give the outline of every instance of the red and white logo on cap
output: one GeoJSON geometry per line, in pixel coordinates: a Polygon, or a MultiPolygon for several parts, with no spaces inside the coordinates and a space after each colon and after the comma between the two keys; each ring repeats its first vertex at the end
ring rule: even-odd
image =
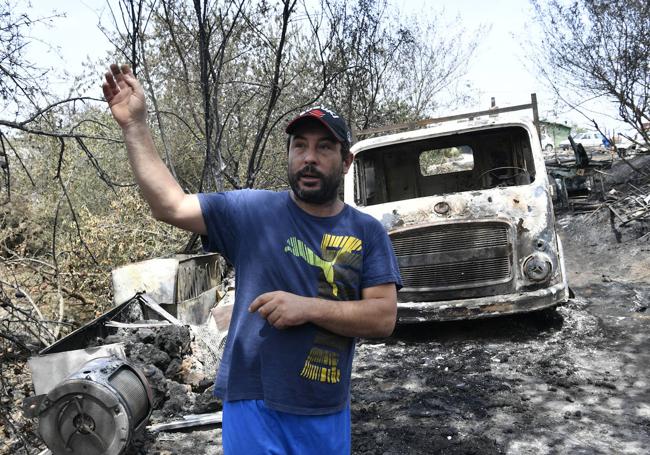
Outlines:
{"type": "Polygon", "coordinates": [[[300,113],[299,117],[306,115],[312,115],[316,117],[320,118],[326,115],[326,114],[330,114],[333,118],[337,119],[340,117],[336,113],[329,109],[323,106],[314,106],[300,113]]]}

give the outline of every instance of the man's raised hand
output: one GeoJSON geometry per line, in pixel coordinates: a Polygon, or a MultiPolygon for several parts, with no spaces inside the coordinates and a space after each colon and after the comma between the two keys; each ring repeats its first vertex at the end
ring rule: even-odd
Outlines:
{"type": "Polygon", "coordinates": [[[144,94],[142,87],[133,74],[129,66],[112,64],[109,71],[105,73],[105,81],[102,86],[104,96],[117,123],[124,129],[136,123],[144,123],[146,120],[146,106],[144,94]]]}

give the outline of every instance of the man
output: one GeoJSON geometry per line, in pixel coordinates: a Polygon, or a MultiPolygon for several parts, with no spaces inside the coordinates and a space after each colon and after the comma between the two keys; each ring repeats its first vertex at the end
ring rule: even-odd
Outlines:
{"type": "Polygon", "coordinates": [[[291,192],[248,190],[192,195],[185,194],[156,153],[146,119],[144,92],[128,66],[111,65],[102,89],[114,117],[122,129],[131,165],[141,190],[155,218],[201,235],[207,250],[221,252],[236,268],[236,297],[227,344],[217,378],[215,393],[223,399],[223,446],[226,454],[272,454],[350,453],[349,385],[355,337],[389,336],[396,321],[396,287],[400,285],[399,271],[388,237],[379,222],[344,204],[336,193],[352,161],[349,130],[339,115],[321,107],[302,113],[288,125],[288,174],[291,192]]]}

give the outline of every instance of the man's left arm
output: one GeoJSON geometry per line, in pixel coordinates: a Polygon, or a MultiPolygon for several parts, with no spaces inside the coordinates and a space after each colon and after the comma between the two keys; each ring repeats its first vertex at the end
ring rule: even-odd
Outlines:
{"type": "Polygon", "coordinates": [[[304,297],[282,291],[276,291],[263,294],[256,298],[249,307],[249,312],[256,312],[265,319],[275,328],[282,329],[310,322],[337,334],[352,337],[382,337],[389,336],[393,331],[396,321],[397,303],[397,292],[395,283],[387,283],[362,289],[361,300],[353,301],[339,301],[316,298],[304,297]]]}

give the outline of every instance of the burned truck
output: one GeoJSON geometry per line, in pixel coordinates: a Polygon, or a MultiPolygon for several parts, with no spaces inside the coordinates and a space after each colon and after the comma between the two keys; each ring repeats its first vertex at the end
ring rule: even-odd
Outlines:
{"type": "MultiPolygon", "coordinates": [[[[566,301],[569,294],[560,240],[556,232],[550,189],[536,123],[536,104],[533,97],[534,103],[422,121],[412,125],[396,125],[397,129],[411,126],[408,130],[361,140],[352,147],[354,158],[352,170],[346,176],[344,194],[345,202],[380,220],[388,232],[398,260],[403,286],[398,293],[398,321],[404,323],[437,320],[469,319],[540,310],[566,301]]],[[[385,128],[364,133],[385,133],[385,128]]]]}

